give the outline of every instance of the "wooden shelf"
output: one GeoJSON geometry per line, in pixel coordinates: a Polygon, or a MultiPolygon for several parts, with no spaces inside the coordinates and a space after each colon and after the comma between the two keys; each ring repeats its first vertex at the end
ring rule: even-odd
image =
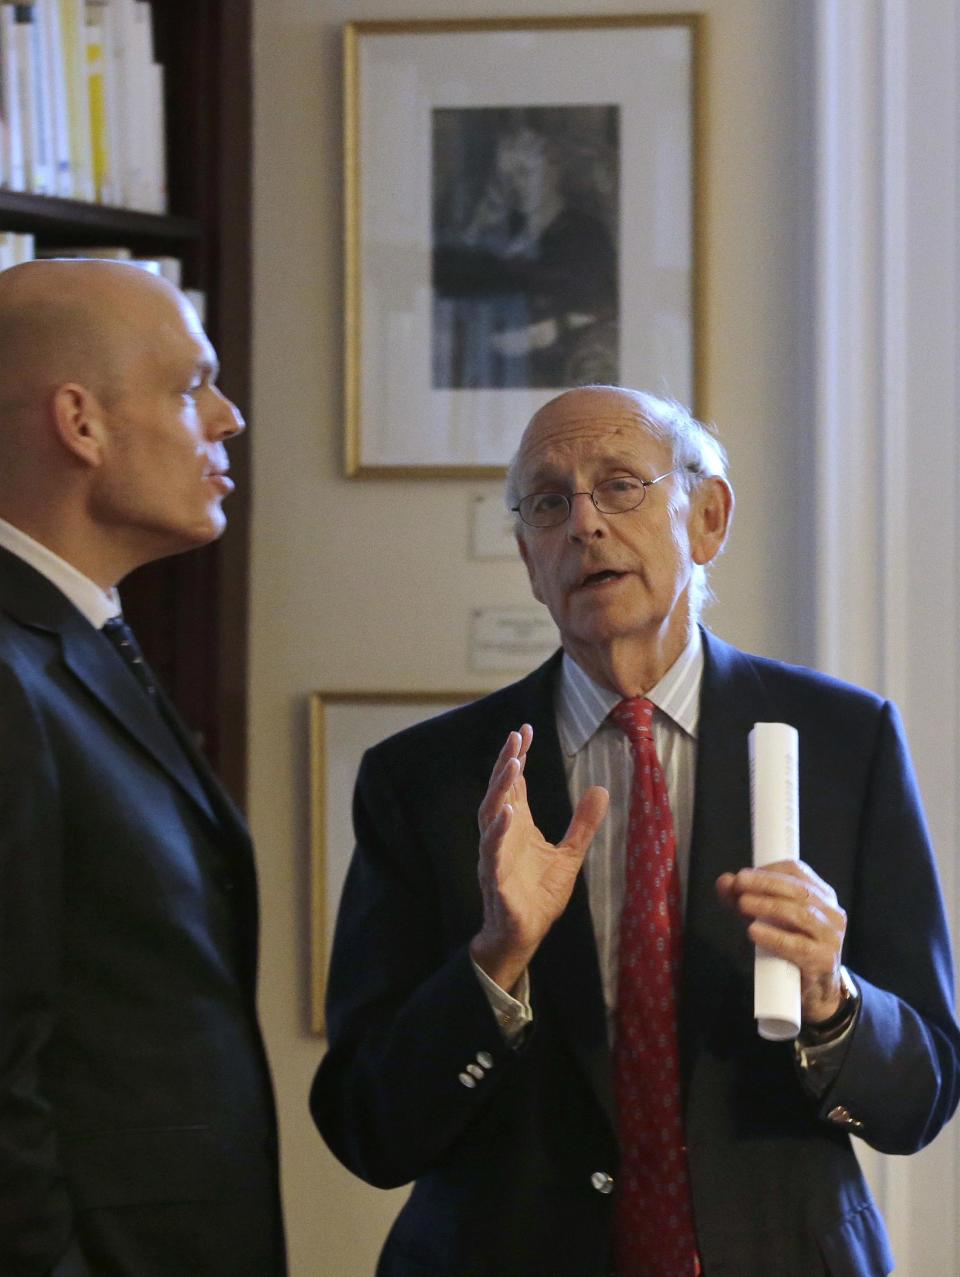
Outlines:
{"type": "Polygon", "coordinates": [[[39,238],[56,238],[61,242],[78,244],[113,243],[153,245],[156,249],[189,245],[199,241],[203,233],[202,223],[198,219],[172,215],[160,215],[47,196],[0,190],[0,223],[5,230],[34,233],[39,238]]]}

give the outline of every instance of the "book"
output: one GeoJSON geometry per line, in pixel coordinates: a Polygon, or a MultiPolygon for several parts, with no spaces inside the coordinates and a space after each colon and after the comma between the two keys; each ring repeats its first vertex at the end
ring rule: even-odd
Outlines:
{"type": "Polygon", "coordinates": [[[104,5],[87,0],[84,6],[84,37],[86,57],[95,199],[103,204],[120,203],[120,195],[117,185],[116,125],[111,122],[115,120],[115,91],[108,53],[110,45],[110,10],[104,5]]]}
{"type": "Polygon", "coordinates": [[[93,201],[95,197],[90,109],[90,97],[87,82],[87,56],[84,35],[84,0],[56,0],[59,8],[61,37],[63,49],[63,70],[68,129],[69,154],[74,198],[85,201],[93,201]]]}
{"type": "Polygon", "coordinates": [[[54,17],[60,18],[54,0],[34,0],[29,7],[34,74],[33,88],[41,187],[37,192],[52,195],[69,195],[69,155],[64,175],[60,173],[59,128],[57,101],[58,93],[62,94],[62,65],[58,64],[58,34],[54,30],[54,17]],[[67,189],[62,189],[62,177],[67,181],[67,189]]]}
{"type": "Polygon", "coordinates": [[[24,176],[24,189],[37,194],[52,194],[52,185],[46,141],[37,33],[39,25],[32,5],[17,4],[12,7],[13,17],[11,31],[15,63],[14,74],[19,104],[19,116],[23,150],[24,176]]]}
{"type": "Polygon", "coordinates": [[[32,260],[34,255],[34,236],[30,234],[24,234],[13,232],[0,232],[0,270],[7,269],[23,262],[32,260]]]}
{"type": "Polygon", "coordinates": [[[20,191],[26,190],[26,174],[21,117],[21,99],[18,42],[15,30],[16,16],[14,6],[4,0],[0,0],[0,113],[3,119],[3,127],[0,142],[3,148],[0,163],[3,174],[3,185],[9,189],[20,191]]]}
{"type": "Polygon", "coordinates": [[[139,73],[141,77],[143,102],[143,207],[149,211],[160,213],[167,211],[167,184],[166,179],[164,79],[163,67],[156,60],[154,51],[152,13],[149,0],[135,0],[135,11],[139,73]]]}

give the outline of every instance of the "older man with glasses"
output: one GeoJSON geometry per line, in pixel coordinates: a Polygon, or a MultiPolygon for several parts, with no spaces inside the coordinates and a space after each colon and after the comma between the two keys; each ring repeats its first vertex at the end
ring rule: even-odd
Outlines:
{"type": "Polygon", "coordinates": [[[807,1277],[890,1273],[893,1263],[883,1225],[858,1168],[851,1135],[887,1152],[912,1152],[930,1141],[955,1110],[960,1079],[960,1032],[954,1014],[950,945],[932,851],[896,708],[868,691],[732,649],[699,624],[708,569],[726,542],[734,505],[722,446],[681,407],[635,391],[597,385],[562,393],[534,415],[511,465],[506,490],[534,595],[551,610],[563,650],[522,682],[384,742],[365,755],[355,795],[357,846],[343,898],[333,955],[328,1009],[330,1048],[312,1090],[313,1115],[333,1150],[353,1172],[382,1187],[417,1181],[382,1254],[378,1277],[694,1277],[807,1277]],[[752,870],[747,735],[757,720],[793,724],[799,735],[801,860],[752,870]],[[795,1042],[760,1039],[751,1004],[754,943],[799,968],[803,1025],[795,1042]]]}

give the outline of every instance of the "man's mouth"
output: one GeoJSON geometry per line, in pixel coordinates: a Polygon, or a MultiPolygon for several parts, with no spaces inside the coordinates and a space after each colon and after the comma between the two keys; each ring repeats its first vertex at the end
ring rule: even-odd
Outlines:
{"type": "Polygon", "coordinates": [[[626,573],[621,572],[610,569],[603,569],[584,574],[577,583],[577,589],[587,589],[603,585],[609,582],[621,579],[626,573]]]}

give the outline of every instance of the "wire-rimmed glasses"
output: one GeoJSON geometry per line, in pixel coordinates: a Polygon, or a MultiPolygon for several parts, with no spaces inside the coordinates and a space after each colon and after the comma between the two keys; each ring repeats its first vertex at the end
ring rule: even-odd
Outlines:
{"type": "Polygon", "coordinates": [[[648,481],[632,475],[620,475],[602,481],[589,491],[566,493],[554,491],[538,492],[526,495],[511,509],[526,525],[537,528],[549,528],[565,523],[571,512],[573,498],[579,495],[588,495],[598,511],[607,515],[626,513],[642,505],[648,489],[684,467],[676,467],[648,481]]]}

